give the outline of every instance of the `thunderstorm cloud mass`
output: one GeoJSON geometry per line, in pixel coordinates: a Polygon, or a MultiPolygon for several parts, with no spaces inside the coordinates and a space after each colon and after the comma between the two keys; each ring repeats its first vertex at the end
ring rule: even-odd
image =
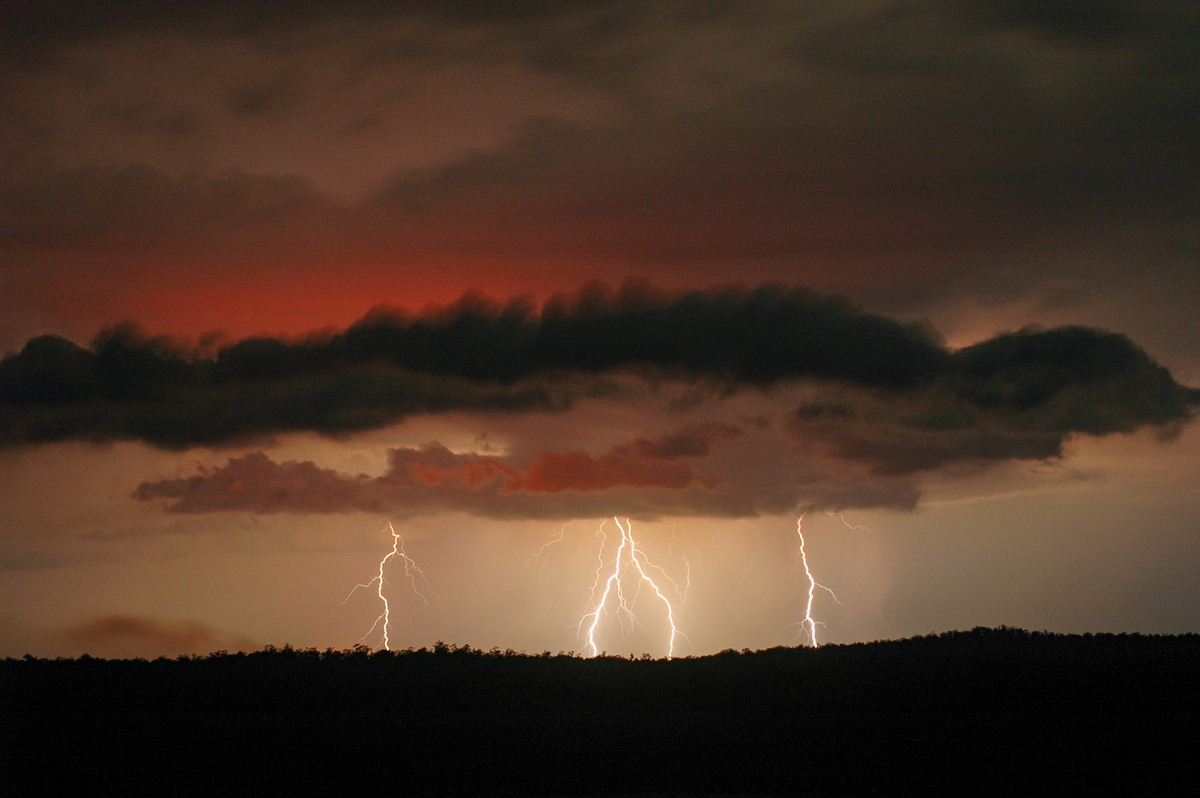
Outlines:
{"type": "Polygon", "coordinates": [[[1200,115],[1200,10],[1183,0],[909,0],[723,3],[688,0],[574,2],[112,3],[4,3],[0,21],[0,654],[152,656],[271,644],[345,647],[364,641],[379,593],[345,593],[376,574],[394,541],[429,579],[418,602],[399,573],[377,583],[393,599],[391,646],[423,646],[437,640],[514,649],[586,650],[583,617],[613,646],[665,655],[664,607],[679,626],[677,655],[796,643],[809,565],[842,602],[819,604],[825,640],[848,642],[998,624],[1071,631],[1199,631],[1200,361],[1200,173],[1193,166],[1200,115]],[[638,625],[588,613],[617,541],[639,550],[668,591],[633,599],[638,625]],[[804,515],[806,561],[798,561],[797,518],[804,515]]]}

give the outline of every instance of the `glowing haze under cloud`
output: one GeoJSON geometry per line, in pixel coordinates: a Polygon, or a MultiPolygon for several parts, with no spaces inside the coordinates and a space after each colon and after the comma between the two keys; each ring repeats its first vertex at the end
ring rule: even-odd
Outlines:
{"type": "MultiPolygon", "coordinates": [[[[7,5],[0,20],[0,353],[0,652],[150,654],[263,644],[350,646],[378,613],[365,594],[340,602],[387,554],[391,521],[438,594],[426,607],[392,584],[392,647],[434,642],[580,650],[602,519],[632,519],[639,549],[678,583],[679,654],[795,642],[807,594],[794,533],[803,511],[808,562],[843,603],[816,607],[831,642],[1003,623],[1066,631],[1196,631],[1200,558],[1195,297],[1200,295],[1199,183],[1190,164],[1200,91],[1194,51],[1200,20],[1187,2],[702,3],[320,4],[211,3],[197,9],[145,3],[7,5]]],[[[665,653],[657,597],[640,596],[639,626],[605,630],[615,649],[665,653]]]]}

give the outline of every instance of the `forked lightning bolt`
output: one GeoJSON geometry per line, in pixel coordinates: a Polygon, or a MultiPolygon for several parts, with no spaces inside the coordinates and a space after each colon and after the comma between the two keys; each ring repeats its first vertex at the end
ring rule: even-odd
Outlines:
{"type": "Polygon", "coordinates": [[[598,564],[592,592],[593,599],[600,591],[600,596],[593,609],[581,618],[578,629],[585,638],[591,657],[598,656],[600,649],[597,640],[597,633],[601,618],[611,599],[616,605],[616,612],[625,614],[628,618],[633,619],[633,614],[623,592],[622,577],[630,564],[638,572],[639,584],[647,584],[664,606],[670,631],[667,658],[673,657],[676,641],[679,635],[674,616],[674,607],[663,591],[650,575],[647,569],[657,570],[679,592],[678,586],[659,567],[650,563],[638,547],[632,532],[632,526],[628,519],[622,524],[620,520],[614,517],[614,521],[621,534],[621,539],[608,576],[603,578],[603,546],[607,538],[601,526],[600,534],[604,535],[598,555],[598,564]],[[603,580],[603,591],[599,590],[603,580]]]}
{"type": "Polygon", "coordinates": [[[392,535],[393,544],[391,549],[379,562],[377,575],[368,582],[356,585],[344,599],[343,604],[359,589],[369,589],[372,585],[376,585],[376,593],[382,604],[383,610],[369,630],[359,639],[360,643],[381,627],[384,650],[390,650],[389,628],[390,620],[390,605],[384,591],[385,580],[384,571],[389,559],[398,558],[404,563],[405,576],[413,593],[421,600],[423,606],[428,606],[429,601],[416,582],[418,575],[428,591],[432,593],[427,576],[405,552],[403,539],[390,522],[386,529],[392,535]]]}
{"type": "Polygon", "coordinates": [[[796,530],[799,540],[799,550],[802,563],[808,583],[805,616],[801,623],[802,627],[808,631],[812,647],[815,648],[819,646],[816,628],[820,623],[813,618],[813,609],[814,595],[817,588],[827,591],[837,603],[841,603],[833,591],[815,580],[808,562],[802,525],[805,517],[803,513],[797,520],[796,530]]]}

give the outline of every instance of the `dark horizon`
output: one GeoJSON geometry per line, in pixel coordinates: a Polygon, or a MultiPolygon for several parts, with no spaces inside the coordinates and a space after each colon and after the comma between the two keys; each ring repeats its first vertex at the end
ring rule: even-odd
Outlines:
{"type": "Polygon", "coordinates": [[[439,644],[434,650],[317,652],[290,649],[159,661],[0,660],[11,783],[56,790],[92,786],[202,795],[234,780],[251,789],[341,793],[396,783],[417,794],[658,795],[780,795],[798,791],[864,795],[891,789],[982,794],[1057,794],[1098,789],[1184,795],[1197,786],[1192,750],[1200,716],[1200,692],[1193,676],[1200,663],[1200,636],[1058,635],[1008,628],[976,629],[897,641],[717,654],[674,661],[514,654],[439,644]]]}

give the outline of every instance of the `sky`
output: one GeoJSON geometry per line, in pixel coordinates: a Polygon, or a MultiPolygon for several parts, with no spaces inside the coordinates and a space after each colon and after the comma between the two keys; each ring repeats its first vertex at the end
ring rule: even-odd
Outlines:
{"type": "Polygon", "coordinates": [[[485,648],[689,656],[746,648],[872,640],[1002,624],[1058,632],[1200,632],[1200,434],[1193,420],[1200,405],[1200,174],[1193,165],[1200,110],[1200,9],[1185,0],[841,0],[825,2],[593,2],[95,3],[6,2],[0,23],[0,656],[160,656],[288,645],[325,649],[384,645],[383,610],[392,649],[447,643],[485,648]]]}

